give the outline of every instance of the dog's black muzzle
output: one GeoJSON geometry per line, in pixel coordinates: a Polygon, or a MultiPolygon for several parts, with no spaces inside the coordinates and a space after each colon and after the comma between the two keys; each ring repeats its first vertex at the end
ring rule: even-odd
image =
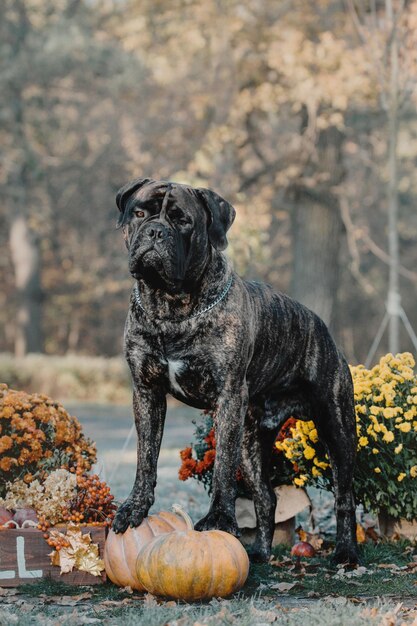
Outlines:
{"type": "Polygon", "coordinates": [[[162,243],[168,239],[169,234],[169,230],[164,224],[157,222],[151,222],[146,224],[142,231],[141,237],[144,244],[149,241],[149,242],[162,243]]]}
{"type": "Polygon", "coordinates": [[[169,246],[169,240],[173,238],[173,233],[170,226],[160,221],[156,221],[155,218],[148,218],[141,226],[133,236],[131,240],[130,249],[130,256],[131,262],[137,261],[149,251],[155,249],[160,255],[166,253],[169,246]]]}
{"type": "Polygon", "coordinates": [[[185,268],[185,255],[184,244],[178,232],[165,220],[151,218],[144,223],[132,239],[130,250],[129,268],[132,275],[136,278],[149,271],[156,272],[165,283],[169,284],[171,290],[176,291],[179,284],[183,281],[185,268]]]}

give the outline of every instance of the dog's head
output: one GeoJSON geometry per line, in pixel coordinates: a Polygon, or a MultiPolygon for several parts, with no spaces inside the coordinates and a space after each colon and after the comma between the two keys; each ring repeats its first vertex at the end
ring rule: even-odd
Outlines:
{"type": "Polygon", "coordinates": [[[212,247],[218,250],[224,250],[227,245],[226,234],[235,217],[235,210],[228,202],[209,189],[197,188],[170,182],[142,178],[130,182],[119,190],[116,197],[116,202],[120,212],[118,224],[123,230],[124,237],[129,253],[129,269],[134,278],[142,278],[153,287],[161,288],[168,292],[176,293],[182,290],[184,284],[191,283],[199,278],[207,263],[212,247]]]}

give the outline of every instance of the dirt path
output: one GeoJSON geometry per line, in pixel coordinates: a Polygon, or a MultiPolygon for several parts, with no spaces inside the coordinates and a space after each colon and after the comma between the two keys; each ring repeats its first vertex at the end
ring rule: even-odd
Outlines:
{"type": "MultiPolygon", "coordinates": [[[[122,450],[131,428],[133,419],[130,406],[120,406],[88,404],[67,404],[66,408],[72,414],[78,417],[83,426],[85,433],[97,443],[99,467],[101,472],[109,483],[113,492],[119,501],[127,497],[134,481],[136,462],[136,432],[132,437],[123,455],[122,450]]],[[[183,405],[169,404],[158,466],[158,479],[154,511],[170,508],[173,502],[181,504],[190,514],[195,522],[206,512],[208,505],[208,497],[201,484],[194,480],[183,482],[178,480],[178,472],[180,465],[179,450],[192,442],[194,428],[193,419],[198,418],[199,412],[183,405]]]]}

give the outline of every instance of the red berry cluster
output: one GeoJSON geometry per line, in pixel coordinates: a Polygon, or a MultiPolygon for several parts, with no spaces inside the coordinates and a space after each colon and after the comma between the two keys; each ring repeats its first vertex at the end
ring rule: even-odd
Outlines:
{"type": "Polygon", "coordinates": [[[62,548],[66,548],[71,546],[70,542],[63,536],[61,536],[53,537],[45,533],[44,537],[46,540],[47,544],[59,552],[62,548]]]}
{"type": "Polygon", "coordinates": [[[87,523],[91,525],[100,524],[105,524],[110,526],[116,510],[116,506],[113,501],[115,497],[111,494],[109,486],[104,481],[100,481],[98,475],[84,475],[82,469],[77,468],[76,472],[77,484],[77,494],[75,497],[64,510],[63,517],[63,521],[78,523],[87,523]]]}
{"type": "Polygon", "coordinates": [[[65,547],[69,547],[70,545],[69,541],[65,537],[61,536],[51,536],[49,533],[50,524],[44,515],[39,517],[39,519],[37,528],[45,534],[43,536],[49,546],[53,548],[58,551],[65,547]]]}

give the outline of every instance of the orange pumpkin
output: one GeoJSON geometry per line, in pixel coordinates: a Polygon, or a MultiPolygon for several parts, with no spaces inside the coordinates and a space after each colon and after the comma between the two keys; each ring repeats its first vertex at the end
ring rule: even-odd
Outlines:
{"type": "Polygon", "coordinates": [[[198,532],[193,529],[191,521],[188,517],[188,530],[179,530],[157,537],[143,547],[138,556],[137,563],[137,576],[141,584],[150,594],[188,601],[208,599],[215,597],[226,597],[242,588],[247,578],[249,569],[249,560],[246,552],[239,540],[228,533],[218,530],[198,532]]]}
{"type": "Polygon", "coordinates": [[[112,582],[120,586],[129,586],[133,589],[143,591],[144,589],[136,574],[136,562],[139,551],[149,542],[159,535],[170,533],[178,529],[183,529],[187,527],[186,523],[183,517],[174,513],[164,511],[145,518],[138,528],[129,528],[122,534],[116,534],[113,530],[109,531],[105,544],[104,555],[104,561],[106,573],[112,582]]]}

